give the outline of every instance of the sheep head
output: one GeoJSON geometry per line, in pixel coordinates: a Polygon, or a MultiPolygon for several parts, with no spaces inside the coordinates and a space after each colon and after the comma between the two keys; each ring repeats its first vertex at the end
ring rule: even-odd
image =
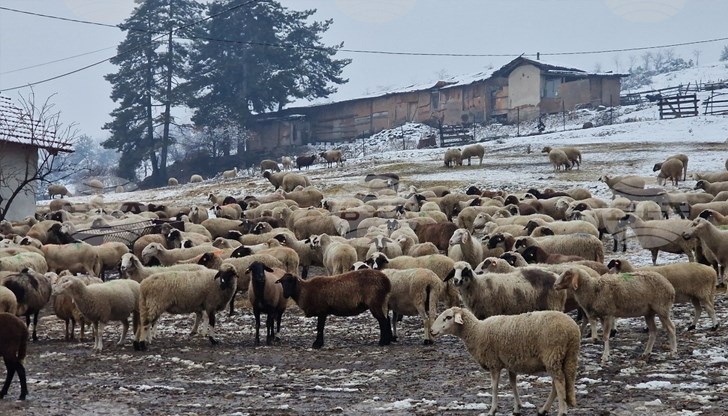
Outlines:
{"type": "Polygon", "coordinates": [[[470,282],[474,278],[474,274],[472,268],[467,262],[459,261],[454,264],[453,268],[444,280],[446,282],[452,279],[455,286],[463,286],[470,282]]]}
{"type": "Polygon", "coordinates": [[[138,266],[139,259],[135,255],[131,253],[126,253],[121,257],[120,270],[120,274],[129,273],[133,272],[138,266]]]}
{"type": "Polygon", "coordinates": [[[151,243],[146,246],[142,251],[142,257],[141,259],[142,263],[147,264],[155,257],[161,252],[165,250],[160,243],[151,243]]]}
{"type": "Polygon", "coordinates": [[[456,229],[449,241],[449,245],[452,246],[466,244],[470,238],[470,233],[465,229],[456,229]]]}
{"type": "Polygon", "coordinates": [[[430,330],[430,335],[436,337],[442,334],[455,334],[459,333],[459,329],[463,324],[463,312],[461,308],[457,307],[453,307],[446,310],[441,313],[432,324],[430,330]]]}
{"type": "Polygon", "coordinates": [[[227,264],[223,264],[220,269],[217,273],[214,278],[215,280],[220,279],[219,286],[221,290],[226,290],[235,285],[237,279],[237,275],[234,266],[227,264]]]}
{"type": "Polygon", "coordinates": [[[298,277],[290,273],[286,273],[280,278],[275,282],[282,285],[283,293],[284,298],[290,298],[296,296],[298,289],[299,284],[298,277]]]}
{"type": "Polygon", "coordinates": [[[554,284],[554,289],[561,290],[570,288],[574,290],[577,290],[579,286],[580,274],[578,270],[574,269],[569,269],[561,274],[556,280],[554,284]]]}
{"type": "Polygon", "coordinates": [[[506,252],[501,255],[500,258],[501,259],[505,261],[511,266],[516,267],[516,263],[518,262],[519,258],[519,257],[518,253],[512,252],[506,252]]]}
{"type": "MultiPolygon", "coordinates": [[[[525,261],[530,264],[533,263],[537,263],[537,247],[533,246],[524,249],[524,250],[521,254],[525,261]]],[[[515,256],[511,255],[508,261],[511,265],[515,265],[515,256]]]]}
{"type": "Polygon", "coordinates": [[[622,261],[618,259],[611,259],[607,266],[611,274],[612,273],[618,273],[621,271],[622,265],[622,261]]]}
{"type": "Polygon", "coordinates": [[[365,262],[357,261],[351,266],[350,271],[355,271],[359,270],[370,269],[370,268],[365,262]]]}
{"type": "Polygon", "coordinates": [[[386,264],[388,264],[389,260],[385,254],[380,252],[375,252],[366,260],[366,264],[372,269],[376,269],[380,270],[385,268],[386,264]]]}

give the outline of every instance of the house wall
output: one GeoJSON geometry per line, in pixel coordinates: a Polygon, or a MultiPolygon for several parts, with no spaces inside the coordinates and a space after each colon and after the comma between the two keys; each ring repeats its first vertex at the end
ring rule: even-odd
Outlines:
{"type": "Polygon", "coordinates": [[[540,69],[535,66],[529,64],[520,66],[513,70],[508,77],[509,92],[508,90],[509,102],[509,109],[514,109],[523,106],[537,106],[541,98],[541,78],[540,69]]]}
{"type": "MultiPolygon", "coordinates": [[[[0,192],[0,196],[6,201],[18,186],[25,174],[26,165],[30,166],[31,169],[35,169],[38,161],[37,152],[37,148],[6,142],[0,142],[0,192]]],[[[6,220],[13,221],[18,221],[35,213],[36,207],[35,195],[36,191],[36,184],[31,184],[26,186],[16,197],[8,208],[5,217],[6,220]]],[[[5,202],[0,207],[5,208],[5,202]]]]}

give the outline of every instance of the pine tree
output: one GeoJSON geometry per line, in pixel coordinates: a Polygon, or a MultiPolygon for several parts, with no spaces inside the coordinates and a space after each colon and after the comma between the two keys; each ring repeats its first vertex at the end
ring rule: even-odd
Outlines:
{"type": "MultiPolygon", "coordinates": [[[[328,96],[336,91],[335,85],[347,82],[341,75],[344,67],[350,63],[349,59],[336,60],[332,58],[343,45],[328,47],[321,43],[321,34],[327,31],[333,22],[329,20],[322,22],[307,22],[316,10],[293,11],[286,8],[276,1],[255,3],[207,21],[205,36],[194,43],[188,80],[189,96],[188,106],[194,109],[193,122],[199,127],[213,127],[229,125],[244,128],[250,119],[251,114],[280,109],[295,99],[310,99],[328,96]]],[[[217,0],[211,3],[208,10],[209,15],[216,15],[229,6],[230,2],[217,0]]]]}
{"type": "Polygon", "coordinates": [[[170,132],[170,126],[173,122],[172,108],[184,102],[178,87],[187,62],[190,43],[185,37],[193,37],[200,28],[197,24],[203,7],[195,0],[138,0],[139,4],[121,27],[128,32],[126,37],[117,48],[117,56],[109,62],[118,66],[118,72],[105,76],[112,85],[111,97],[119,106],[110,113],[112,120],[103,127],[111,132],[111,137],[102,143],[104,147],[118,149],[122,154],[119,164],[119,174],[133,180],[137,168],[146,160],[151,164],[153,183],[163,183],[166,179],[166,171],[168,148],[173,142],[170,132]]]}

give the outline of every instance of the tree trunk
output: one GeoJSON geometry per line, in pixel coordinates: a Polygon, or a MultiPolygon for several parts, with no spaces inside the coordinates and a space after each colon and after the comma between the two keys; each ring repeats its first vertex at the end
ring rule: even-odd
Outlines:
{"type": "MultiPolygon", "coordinates": [[[[163,120],[163,133],[161,150],[160,173],[159,181],[166,181],[167,177],[167,161],[171,119],[172,84],[173,64],[173,42],[172,37],[173,33],[171,30],[168,34],[168,54],[167,69],[165,89],[165,102],[163,120]]],[[[171,5],[170,7],[170,16],[171,14],[171,5]]]]}
{"type": "Polygon", "coordinates": [[[146,58],[147,62],[145,75],[146,81],[145,103],[144,103],[146,110],[146,132],[149,149],[149,156],[152,167],[152,175],[155,179],[159,177],[159,166],[155,150],[154,135],[153,113],[152,96],[152,92],[154,87],[153,70],[153,52],[151,39],[152,35],[150,31],[149,39],[150,43],[146,50],[146,58]]]}

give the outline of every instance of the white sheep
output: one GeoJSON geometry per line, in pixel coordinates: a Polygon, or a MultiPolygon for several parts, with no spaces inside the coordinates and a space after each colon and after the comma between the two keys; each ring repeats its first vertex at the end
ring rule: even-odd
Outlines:
{"type": "Polygon", "coordinates": [[[667,332],[671,356],[677,352],[675,327],[670,318],[671,309],[675,298],[675,290],[668,280],[658,273],[645,271],[616,274],[605,274],[598,278],[578,269],[572,269],[561,273],[553,288],[571,290],[577,302],[587,315],[592,329],[592,341],[597,342],[596,319],[602,320],[604,350],[601,360],[603,365],[609,360],[609,338],[614,318],[644,316],[649,330],[648,340],[643,355],[644,360],[649,359],[656,337],[657,329],[653,318],[657,315],[667,332]]]}
{"type": "Polygon", "coordinates": [[[214,336],[216,312],[223,309],[230,301],[236,289],[236,271],[233,265],[223,264],[219,271],[211,270],[192,272],[164,272],[155,274],[144,280],[140,286],[140,295],[139,304],[141,324],[136,333],[134,344],[135,350],[146,350],[147,343],[151,343],[158,319],[165,312],[176,314],[195,313],[195,323],[190,334],[197,332],[204,311],[208,317],[208,339],[214,345],[218,343],[214,336]]]}
{"type": "Polygon", "coordinates": [[[339,241],[333,240],[332,237],[326,234],[322,234],[317,236],[312,237],[311,246],[313,249],[321,251],[324,265],[329,275],[336,275],[346,273],[357,260],[357,254],[355,249],[347,243],[339,241]]]}
{"type": "Polygon", "coordinates": [[[6,312],[15,315],[17,308],[17,300],[15,294],[11,290],[4,286],[0,286],[0,312],[6,312]]]}
{"type": "Polygon", "coordinates": [[[493,316],[481,322],[472,313],[465,309],[454,307],[445,311],[435,320],[431,331],[432,335],[450,334],[460,337],[463,341],[467,350],[479,365],[490,372],[491,380],[491,405],[488,415],[494,416],[497,410],[498,388],[501,370],[506,369],[509,374],[509,379],[514,398],[513,414],[520,414],[522,405],[519,396],[516,382],[518,373],[534,374],[544,371],[552,377],[552,389],[547,401],[538,411],[539,415],[545,415],[550,409],[554,399],[558,397],[559,405],[558,416],[566,415],[567,406],[576,406],[576,392],[575,386],[580,346],[580,334],[578,326],[571,318],[561,312],[551,311],[543,311],[514,315],[493,316]]]}
{"type": "Polygon", "coordinates": [[[227,170],[223,171],[222,176],[223,178],[227,179],[234,178],[238,176],[238,171],[237,167],[235,167],[231,170],[227,170]]]}
{"type": "Polygon", "coordinates": [[[482,261],[483,255],[483,248],[479,239],[471,235],[467,229],[461,228],[455,231],[449,241],[448,256],[455,261],[464,261],[475,267],[482,261]]]}
{"type": "Polygon", "coordinates": [[[87,286],[81,279],[70,277],[66,281],[59,283],[54,289],[56,294],[68,293],[73,299],[82,315],[93,324],[94,342],[94,350],[100,352],[103,348],[103,326],[110,321],[120,321],[123,326],[122,333],[117,345],[123,345],[129,326],[128,317],[133,314],[133,328],[136,332],[139,322],[138,307],[140,284],[136,281],[125,279],[114,280],[103,283],[92,284],[87,286]]]}
{"type": "Polygon", "coordinates": [[[67,294],[58,293],[57,287],[71,278],[75,278],[80,280],[87,285],[93,283],[102,283],[102,280],[96,277],[85,275],[72,276],[69,271],[68,274],[60,276],[53,286],[52,302],[55,315],[60,319],[64,321],[65,325],[64,339],[67,341],[74,339],[74,334],[77,321],[80,325],[80,341],[84,342],[86,318],[82,315],[72,297],[67,294]]]}
{"type": "Polygon", "coordinates": [[[728,264],[728,231],[722,230],[718,228],[704,218],[697,218],[690,223],[690,229],[682,232],[683,239],[694,240],[693,236],[698,238],[706,254],[710,255],[717,265],[718,281],[723,282],[725,278],[725,269],[728,264]]]}
{"type": "Polygon", "coordinates": [[[494,315],[505,314],[510,315],[539,310],[552,310],[563,311],[566,298],[566,294],[554,290],[553,285],[557,278],[556,274],[542,269],[532,268],[519,269],[508,273],[487,273],[476,275],[470,265],[465,262],[456,262],[445,281],[452,279],[454,284],[459,290],[465,306],[470,309],[480,320],[494,315]]]}
{"type": "Polygon", "coordinates": [[[660,250],[672,253],[683,253],[687,255],[689,261],[695,261],[694,251],[697,246],[695,239],[687,239],[683,238],[683,234],[689,232],[692,221],[672,218],[665,220],[658,220],[644,221],[632,213],[629,213],[619,220],[619,224],[624,227],[629,226],[633,231],[641,247],[651,251],[653,265],[656,264],[657,257],[660,250]]]}
{"type": "Polygon", "coordinates": [[[393,340],[397,341],[397,322],[404,316],[417,315],[422,319],[425,333],[424,345],[431,345],[433,341],[430,331],[431,325],[437,314],[437,304],[441,294],[445,289],[445,285],[432,270],[421,268],[400,270],[390,269],[382,270],[391,282],[391,288],[388,305],[393,314],[392,319],[392,328],[393,340]]]}
{"type": "Polygon", "coordinates": [[[187,271],[202,270],[205,268],[197,264],[176,264],[168,267],[158,266],[147,267],[143,265],[137,256],[131,253],[127,253],[122,256],[119,269],[121,279],[130,279],[140,283],[148,277],[156,273],[175,270],[180,271],[187,271]]]}

